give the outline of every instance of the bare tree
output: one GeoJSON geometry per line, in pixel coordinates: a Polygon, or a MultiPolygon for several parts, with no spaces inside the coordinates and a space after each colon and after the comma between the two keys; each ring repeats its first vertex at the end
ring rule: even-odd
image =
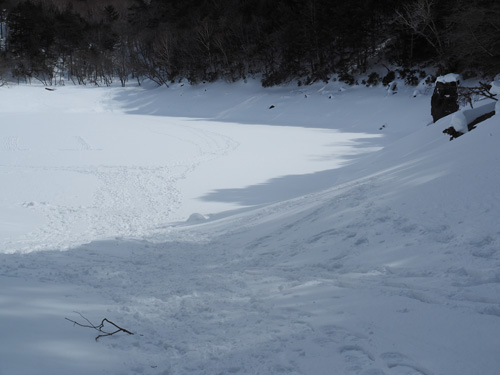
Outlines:
{"type": "Polygon", "coordinates": [[[450,38],[454,55],[458,56],[463,67],[470,68],[478,67],[483,71],[493,76],[498,73],[498,68],[500,60],[500,2],[493,2],[487,6],[480,6],[480,3],[473,1],[460,1],[456,10],[447,17],[447,21],[450,28],[450,38]]]}
{"type": "Polygon", "coordinates": [[[200,44],[208,59],[208,64],[212,74],[215,70],[213,63],[213,49],[212,47],[214,43],[214,34],[215,28],[213,24],[210,20],[206,19],[198,26],[197,30],[197,34],[196,39],[200,44]]]}
{"type": "Polygon", "coordinates": [[[402,10],[396,10],[396,21],[405,28],[409,30],[413,34],[423,37],[434,49],[440,58],[442,58],[444,54],[443,42],[441,33],[436,23],[434,12],[435,0],[416,0],[412,2],[404,5],[402,10]]]}

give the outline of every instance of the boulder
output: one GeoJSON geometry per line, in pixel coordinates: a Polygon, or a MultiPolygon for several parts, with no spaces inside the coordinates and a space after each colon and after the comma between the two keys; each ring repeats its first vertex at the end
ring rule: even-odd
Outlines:
{"type": "Polygon", "coordinates": [[[435,87],[431,100],[431,112],[434,122],[459,110],[458,97],[458,91],[459,79],[457,75],[453,74],[450,74],[445,76],[440,77],[436,80],[435,87]]]}

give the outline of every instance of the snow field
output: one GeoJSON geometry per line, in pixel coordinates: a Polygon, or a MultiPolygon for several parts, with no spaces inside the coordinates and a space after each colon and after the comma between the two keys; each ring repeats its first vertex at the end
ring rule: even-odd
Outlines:
{"type": "MultiPolygon", "coordinates": [[[[62,159],[52,145],[40,153],[4,151],[2,181],[16,181],[2,187],[3,207],[11,206],[11,215],[28,210],[31,228],[45,228],[48,236],[24,232],[28,226],[21,218],[17,237],[10,238],[0,258],[0,331],[8,333],[0,341],[2,356],[0,374],[30,374],[35,370],[53,374],[343,374],[369,375],[496,374],[500,364],[500,277],[499,182],[498,115],[451,143],[441,131],[450,126],[450,117],[428,127],[430,97],[413,98],[409,89],[388,97],[378,88],[341,90],[333,84],[309,87],[305,93],[289,87],[262,91],[251,82],[238,88],[220,83],[197,87],[179,86],[166,90],[74,90],[72,101],[80,95],[104,112],[95,116],[83,108],[78,116],[45,123],[55,142],[64,139],[64,126],[75,124],[66,137],[76,146],[76,133],[97,153],[81,152],[62,159]],[[121,334],[94,341],[95,331],[71,325],[64,317],[79,320],[76,310],[95,323],[106,317],[136,334],[132,336],[121,334]],[[38,207],[41,197],[59,210],[78,207],[64,215],[52,217],[38,207]],[[40,183],[21,185],[21,171],[27,181],[40,183]],[[37,247],[54,251],[29,252],[37,247]],[[155,137],[143,136],[154,129],[155,137]],[[100,170],[100,174],[78,171],[100,170]]],[[[18,149],[36,149],[22,138],[33,132],[6,131],[2,121],[2,137],[18,137],[18,149]]],[[[13,219],[1,213],[3,222],[13,219]]]]}
{"type": "MultiPolygon", "coordinates": [[[[220,188],[240,189],[283,175],[308,173],[342,166],[351,155],[369,151],[356,149],[361,140],[374,136],[354,133],[339,134],[334,130],[329,130],[218,123],[182,118],[170,118],[141,115],[131,116],[122,112],[119,104],[110,99],[118,89],[83,89],[64,87],[52,92],[26,87],[13,87],[5,90],[7,95],[14,91],[12,111],[18,107],[18,89],[31,104],[26,111],[3,114],[2,135],[0,139],[0,151],[3,155],[2,171],[7,182],[2,189],[3,235],[0,241],[3,252],[28,251],[48,249],[64,249],[91,241],[119,236],[147,237],[171,222],[185,221],[193,212],[203,211],[205,215],[256,204],[251,200],[239,202],[231,197],[219,199],[208,196],[203,203],[198,199],[205,194],[217,195],[220,188]],[[89,113],[82,113],[87,105],[89,113]],[[276,147],[281,143],[287,146],[276,147]]],[[[305,185],[295,195],[309,190],[305,185]]],[[[264,199],[278,199],[271,194],[264,199]]]]}

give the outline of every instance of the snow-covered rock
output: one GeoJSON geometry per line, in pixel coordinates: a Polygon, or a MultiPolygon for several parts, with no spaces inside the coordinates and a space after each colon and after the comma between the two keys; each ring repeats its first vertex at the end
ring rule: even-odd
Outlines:
{"type": "Polygon", "coordinates": [[[415,97],[422,95],[425,95],[429,93],[431,88],[430,84],[428,84],[430,77],[430,76],[425,77],[427,78],[422,79],[414,90],[412,96],[415,97]]]}
{"type": "Polygon", "coordinates": [[[392,95],[393,94],[397,94],[398,90],[398,81],[393,81],[389,83],[387,89],[388,94],[392,95]]]}
{"type": "Polygon", "coordinates": [[[459,74],[453,73],[448,73],[450,74],[445,74],[447,75],[437,77],[436,82],[447,83],[455,82],[460,85],[461,77],[459,74]]]}

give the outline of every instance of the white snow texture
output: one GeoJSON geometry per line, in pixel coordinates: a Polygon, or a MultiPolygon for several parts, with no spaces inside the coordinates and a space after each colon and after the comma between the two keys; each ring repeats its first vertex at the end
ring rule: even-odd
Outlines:
{"type": "Polygon", "coordinates": [[[5,86],[0,89],[0,375],[181,374],[498,375],[500,370],[500,115],[495,115],[452,143],[442,131],[451,126],[467,127],[467,111],[430,123],[430,92],[401,86],[389,96],[385,87],[345,87],[339,82],[262,89],[257,81],[192,85],[184,83],[169,87],[87,88],[68,86],[49,91],[40,86],[5,86]],[[97,325],[105,318],[135,334],[121,332],[95,341],[98,331],[72,324],[67,318],[84,325],[97,325]]]}

